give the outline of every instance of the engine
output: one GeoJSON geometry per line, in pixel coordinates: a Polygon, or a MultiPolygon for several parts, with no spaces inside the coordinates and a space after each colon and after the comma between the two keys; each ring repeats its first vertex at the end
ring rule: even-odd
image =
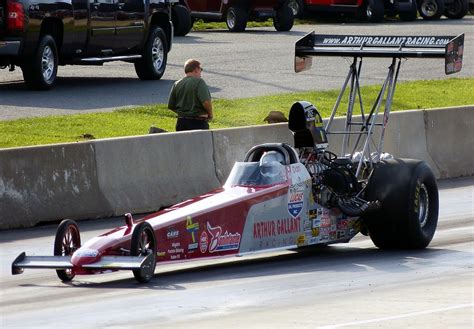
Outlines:
{"type": "Polygon", "coordinates": [[[365,212],[379,207],[378,202],[367,202],[360,197],[364,188],[355,175],[355,168],[354,164],[350,158],[340,158],[335,154],[327,150],[328,142],[322,119],[316,108],[309,102],[300,101],[293,104],[289,116],[289,128],[293,133],[295,142],[295,146],[300,152],[299,156],[301,161],[306,167],[312,178],[312,189],[315,202],[316,202],[327,208],[337,207],[344,213],[349,216],[359,216],[365,212]]]}

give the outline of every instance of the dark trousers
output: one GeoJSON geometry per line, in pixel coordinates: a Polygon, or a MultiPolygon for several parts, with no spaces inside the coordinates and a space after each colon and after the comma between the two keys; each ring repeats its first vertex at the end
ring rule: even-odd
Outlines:
{"type": "Polygon", "coordinates": [[[207,130],[209,129],[209,125],[207,121],[203,120],[186,118],[178,118],[176,125],[176,131],[198,130],[207,130]]]}

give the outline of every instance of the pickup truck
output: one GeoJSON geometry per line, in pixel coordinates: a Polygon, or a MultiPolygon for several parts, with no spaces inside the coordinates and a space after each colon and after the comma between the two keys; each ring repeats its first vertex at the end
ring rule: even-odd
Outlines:
{"type": "Polygon", "coordinates": [[[33,90],[46,90],[53,87],[57,75],[58,65],[101,65],[106,62],[115,61],[123,61],[133,63],[138,77],[143,80],[153,80],[160,79],[165,71],[168,53],[172,47],[173,27],[171,20],[171,8],[177,0],[13,0],[0,0],[0,68],[8,68],[11,72],[17,67],[21,68],[26,86],[33,90]]]}

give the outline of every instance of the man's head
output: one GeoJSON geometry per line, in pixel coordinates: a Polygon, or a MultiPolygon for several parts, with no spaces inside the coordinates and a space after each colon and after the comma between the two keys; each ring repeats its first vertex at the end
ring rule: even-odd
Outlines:
{"type": "Polygon", "coordinates": [[[191,76],[200,77],[201,75],[202,69],[201,64],[198,60],[194,59],[188,59],[185,63],[184,68],[185,74],[189,76],[191,76]]]}

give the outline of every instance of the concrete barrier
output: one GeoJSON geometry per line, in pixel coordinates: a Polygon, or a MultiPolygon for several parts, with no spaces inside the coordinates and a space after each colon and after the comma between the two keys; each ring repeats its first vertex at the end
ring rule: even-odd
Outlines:
{"type": "Polygon", "coordinates": [[[1,229],[33,226],[41,221],[57,220],[59,218],[93,218],[98,214],[111,215],[110,205],[99,189],[96,170],[95,153],[90,143],[77,143],[0,150],[0,225],[1,229]]]}
{"type": "Polygon", "coordinates": [[[455,108],[437,109],[423,112],[424,116],[426,131],[426,142],[428,152],[435,163],[439,178],[446,178],[473,175],[474,171],[474,106],[464,106],[455,108]]]}
{"type": "Polygon", "coordinates": [[[97,173],[100,189],[106,197],[108,204],[112,205],[112,214],[119,215],[128,212],[136,213],[153,211],[165,206],[173,205],[178,200],[182,200],[193,197],[220,186],[216,173],[213,157],[212,135],[210,131],[196,131],[165,134],[155,134],[144,136],[120,138],[100,140],[92,142],[96,155],[97,173]]]}
{"type": "MultiPolygon", "coordinates": [[[[63,218],[94,218],[120,215],[126,212],[138,213],[151,211],[198,195],[218,187],[224,182],[235,161],[242,161],[246,152],[254,145],[269,142],[285,142],[293,145],[292,138],[285,122],[280,124],[205,131],[184,132],[99,140],[86,142],[0,150],[0,229],[34,226],[38,222],[57,220],[63,218]]],[[[386,133],[384,150],[398,157],[417,158],[428,162],[438,178],[444,178],[474,175],[474,106],[423,111],[392,112],[386,133]]],[[[340,154],[341,136],[331,135],[330,147],[340,154]]],[[[344,119],[339,117],[334,123],[334,128],[342,127],[344,119]]]]}

